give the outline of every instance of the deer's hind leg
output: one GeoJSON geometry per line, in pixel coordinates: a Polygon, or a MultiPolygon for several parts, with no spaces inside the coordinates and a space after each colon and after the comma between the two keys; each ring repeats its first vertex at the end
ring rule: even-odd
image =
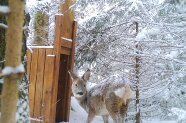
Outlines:
{"type": "Polygon", "coordinates": [[[104,115],[102,116],[104,123],[108,123],[108,115],[104,115]]]}
{"type": "Polygon", "coordinates": [[[106,107],[109,113],[109,114],[112,118],[114,122],[115,123],[123,123],[124,121],[125,116],[127,111],[128,105],[128,100],[126,105],[125,103],[124,103],[122,98],[121,98],[116,95],[115,94],[114,92],[110,92],[106,97],[105,101],[106,107]]]}
{"type": "Polygon", "coordinates": [[[120,103],[120,99],[116,96],[115,96],[114,92],[111,92],[107,94],[105,99],[105,103],[108,113],[109,111],[109,115],[110,115],[114,122],[114,123],[118,123],[118,115],[119,109],[118,104],[120,103]]]}
{"type": "Polygon", "coordinates": [[[120,114],[119,118],[120,116],[120,122],[123,123],[124,123],[127,112],[128,108],[129,101],[127,99],[127,103],[126,104],[122,103],[121,107],[120,105],[119,116],[120,114]]]}

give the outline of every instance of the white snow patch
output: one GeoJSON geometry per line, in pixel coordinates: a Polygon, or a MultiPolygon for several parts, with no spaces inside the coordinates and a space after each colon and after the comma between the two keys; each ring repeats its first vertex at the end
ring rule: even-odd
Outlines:
{"type": "Polygon", "coordinates": [[[72,39],[61,37],[61,39],[65,39],[64,40],[72,42],[72,39]]]}
{"type": "Polygon", "coordinates": [[[6,66],[2,71],[3,76],[4,75],[8,75],[12,74],[21,73],[25,72],[24,66],[25,65],[21,64],[15,67],[6,66]]]}
{"type": "Polygon", "coordinates": [[[59,13],[54,15],[59,15],[63,16],[63,14],[59,13]]]}
{"type": "Polygon", "coordinates": [[[158,4],[162,4],[166,1],[164,0],[159,0],[158,3],[158,4]]]}
{"type": "Polygon", "coordinates": [[[0,79],[0,84],[3,84],[4,83],[4,79],[0,79]]]}
{"type": "MultiPolygon", "coordinates": [[[[81,106],[79,105],[77,100],[73,97],[71,97],[71,106],[73,109],[73,110],[71,109],[70,114],[69,123],[86,123],[87,115],[87,114],[81,106]]],[[[164,121],[157,119],[152,119],[154,120],[147,121],[143,121],[143,123],[176,123],[176,121],[164,121]]],[[[93,123],[103,123],[102,117],[100,116],[96,116],[92,122],[93,123]]],[[[112,123],[113,122],[110,117],[109,120],[110,122],[108,123],[112,123]]],[[[66,122],[60,122],[63,123],[68,123],[66,122]]]]}
{"type": "Polygon", "coordinates": [[[7,6],[0,6],[0,13],[1,13],[5,14],[10,13],[10,8],[7,6]]]}
{"type": "Polygon", "coordinates": [[[157,119],[153,119],[155,120],[147,121],[143,121],[143,123],[176,123],[176,121],[167,121],[169,120],[164,121],[157,119]]]}
{"type": "Polygon", "coordinates": [[[49,54],[49,55],[46,56],[48,57],[55,57],[55,55],[53,55],[49,54]]]}
{"type": "Polygon", "coordinates": [[[27,48],[32,48],[30,49],[35,48],[53,48],[53,46],[27,46],[27,48]]]}
{"type": "Polygon", "coordinates": [[[155,35],[160,33],[160,30],[157,28],[147,29],[149,28],[144,28],[141,32],[140,31],[136,37],[136,41],[143,41],[141,40],[145,39],[150,35],[155,35]]]}
{"type": "Polygon", "coordinates": [[[178,56],[178,51],[172,51],[164,57],[169,58],[171,58],[172,59],[178,56]]]}
{"type": "Polygon", "coordinates": [[[78,23],[82,25],[83,23],[89,20],[94,17],[97,17],[100,13],[100,11],[98,11],[97,6],[98,5],[90,4],[92,5],[88,5],[85,9],[86,10],[84,10],[86,14],[85,13],[84,17],[78,19],[78,23]]]}
{"type": "Polygon", "coordinates": [[[89,90],[93,87],[97,85],[96,83],[88,82],[87,82],[86,86],[87,90],[89,90]]]}
{"type": "Polygon", "coordinates": [[[0,27],[4,28],[5,29],[9,28],[8,27],[6,24],[2,23],[0,23],[0,27]]]}
{"type": "Polygon", "coordinates": [[[126,69],[124,69],[124,72],[129,73],[130,70],[126,69]]]}
{"type": "Polygon", "coordinates": [[[44,121],[37,118],[30,118],[31,121],[43,122],[41,121],[44,121]]]}
{"type": "Polygon", "coordinates": [[[180,13],[185,13],[186,11],[186,4],[185,0],[180,0],[178,4],[176,4],[176,8],[178,9],[180,13]]]}
{"type": "MultiPolygon", "coordinates": [[[[70,111],[70,116],[69,123],[86,123],[86,120],[88,115],[83,108],[79,105],[77,100],[73,97],[71,97],[71,107],[74,109],[70,111]]],[[[103,123],[102,117],[100,116],[96,116],[91,123],[103,123]]],[[[66,122],[62,122],[60,123],[64,123],[66,122]]]]}
{"type": "Polygon", "coordinates": [[[177,120],[180,122],[181,121],[185,121],[186,119],[186,111],[182,109],[176,108],[172,108],[171,111],[172,112],[179,117],[178,118],[177,120]]]}

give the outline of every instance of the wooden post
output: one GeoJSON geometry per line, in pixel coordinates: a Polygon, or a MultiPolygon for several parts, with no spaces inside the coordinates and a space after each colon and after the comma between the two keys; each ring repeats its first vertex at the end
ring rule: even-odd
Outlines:
{"type": "MultiPolygon", "coordinates": [[[[74,61],[75,47],[76,36],[77,26],[77,22],[75,21],[74,20],[73,27],[72,41],[72,45],[70,59],[70,63],[69,70],[72,70],[74,66],[74,61]]],[[[72,81],[69,75],[68,74],[68,78],[69,84],[70,85],[69,88],[68,98],[69,96],[68,101],[68,110],[67,114],[68,112],[67,117],[69,118],[70,113],[69,115],[70,111],[70,103],[71,97],[70,99],[72,92],[71,94],[71,89],[72,81]]]]}
{"type": "Polygon", "coordinates": [[[55,37],[54,42],[55,40],[54,47],[55,60],[54,63],[55,61],[54,70],[53,76],[54,74],[52,93],[53,97],[52,95],[52,103],[51,103],[53,108],[51,109],[52,115],[52,123],[55,123],[56,110],[55,106],[56,108],[57,98],[57,89],[58,85],[59,71],[60,54],[60,47],[58,46],[62,45],[60,43],[60,37],[62,25],[62,20],[63,16],[56,16],[55,21],[56,19],[55,25],[56,23],[55,37]]]}

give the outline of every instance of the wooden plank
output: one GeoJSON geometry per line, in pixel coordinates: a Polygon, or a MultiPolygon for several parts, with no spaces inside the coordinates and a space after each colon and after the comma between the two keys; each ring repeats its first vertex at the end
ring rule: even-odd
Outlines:
{"type": "Polygon", "coordinates": [[[54,78],[52,92],[52,106],[54,106],[51,111],[52,113],[52,119],[51,123],[55,123],[56,115],[56,110],[57,94],[59,74],[60,56],[61,43],[60,45],[61,41],[61,36],[62,26],[63,16],[61,15],[56,15],[56,23],[55,21],[56,27],[55,32],[54,47],[54,53],[56,57],[55,58],[54,74],[54,78]]]}
{"type": "Polygon", "coordinates": [[[71,62],[71,58],[69,55],[67,58],[67,66],[66,64],[67,68],[66,73],[66,79],[65,77],[66,81],[65,90],[63,91],[67,92],[65,94],[65,113],[64,118],[65,116],[66,121],[69,121],[70,107],[70,100],[71,94],[70,96],[71,90],[71,82],[69,81],[69,77],[68,70],[70,70],[71,62]]]}
{"type": "MultiPolygon", "coordinates": [[[[72,41],[72,45],[71,54],[68,60],[68,69],[71,70],[72,70],[74,66],[74,62],[75,48],[76,37],[77,27],[77,22],[75,21],[73,22],[73,26],[72,41]]],[[[68,90],[67,103],[67,107],[66,105],[67,109],[66,108],[67,111],[66,116],[68,119],[69,122],[70,111],[71,93],[72,95],[71,87],[72,89],[71,84],[72,86],[72,81],[69,74],[67,74],[68,86],[68,90]]]]}
{"type": "Polygon", "coordinates": [[[28,51],[27,49],[26,54],[27,59],[26,66],[26,71],[28,79],[29,80],[30,80],[30,76],[31,66],[32,59],[32,55],[29,49],[28,51]]]}
{"type": "Polygon", "coordinates": [[[63,2],[64,3],[60,5],[60,12],[63,13],[64,13],[69,10],[69,7],[74,4],[75,4],[76,0],[66,0],[63,2]]]}
{"type": "MultiPolygon", "coordinates": [[[[77,27],[77,23],[75,20],[73,23],[73,28],[72,39],[72,43],[71,56],[71,63],[70,70],[71,68],[71,71],[74,66],[74,62],[75,48],[76,41],[77,27]]],[[[70,80],[71,82],[71,79],[70,80]]]]}
{"type": "Polygon", "coordinates": [[[71,54],[71,49],[65,47],[61,47],[60,54],[69,55],[71,54]]]}
{"type": "Polygon", "coordinates": [[[72,41],[68,41],[63,38],[61,41],[61,46],[64,47],[71,48],[72,46],[72,41]]]}
{"type": "Polygon", "coordinates": [[[35,97],[35,85],[36,81],[37,77],[36,79],[37,71],[37,65],[38,59],[37,61],[38,55],[38,49],[31,49],[33,50],[32,57],[31,66],[30,73],[33,73],[31,74],[30,74],[29,89],[29,99],[30,113],[30,117],[33,118],[34,114],[34,107],[35,99],[34,101],[35,97]]]}
{"type": "MultiPolygon", "coordinates": [[[[35,88],[36,86],[35,90],[36,88],[35,95],[35,99],[34,114],[34,118],[36,118],[42,120],[43,120],[42,118],[41,111],[42,103],[43,85],[43,80],[45,65],[44,67],[45,61],[45,52],[46,50],[42,48],[40,48],[38,54],[38,61],[37,76],[36,84],[35,88]]],[[[39,120],[37,123],[40,122],[39,120]]]]}
{"type": "Polygon", "coordinates": [[[62,27],[61,36],[62,37],[69,39],[73,38],[72,37],[73,27],[74,16],[74,12],[70,10],[69,11],[64,13],[64,18],[62,23],[62,27]]]}
{"type": "Polygon", "coordinates": [[[54,67],[54,63],[55,57],[49,56],[47,56],[48,55],[52,55],[53,53],[53,49],[46,49],[46,60],[45,65],[44,77],[43,92],[42,105],[43,105],[41,114],[44,118],[44,123],[52,123],[52,122],[51,118],[52,119],[51,115],[52,117],[52,113],[51,111],[53,107],[54,109],[54,107],[51,103],[52,97],[53,77],[54,67]]]}
{"type": "Polygon", "coordinates": [[[66,78],[67,72],[67,64],[68,56],[66,55],[61,55],[60,64],[60,73],[58,87],[58,94],[57,99],[58,101],[56,111],[56,122],[59,122],[66,121],[65,112],[66,114],[66,105],[65,105],[67,100],[66,99],[67,93],[66,88],[67,90],[67,82],[68,82],[66,78]]]}

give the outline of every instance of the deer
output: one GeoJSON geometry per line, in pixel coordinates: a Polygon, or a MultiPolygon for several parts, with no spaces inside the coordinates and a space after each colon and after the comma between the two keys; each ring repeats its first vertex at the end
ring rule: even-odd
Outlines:
{"type": "Polygon", "coordinates": [[[69,71],[70,76],[72,80],[72,92],[75,98],[78,102],[81,107],[88,113],[88,117],[86,121],[86,123],[91,123],[91,122],[95,116],[102,116],[104,123],[108,123],[108,120],[109,116],[113,119],[114,123],[124,123],[124,121],[127,111],[130,100],[132,96],[133,92],[130,85],[126,83],[120,83],[116,84],[114,83],[98,84],[91,88],[92,89],[87,90],[86,84],[90,77],[90,70],[88,69],[83,75],[82,77],[76,76],[78,75],[71,71],[69,71]]]}

